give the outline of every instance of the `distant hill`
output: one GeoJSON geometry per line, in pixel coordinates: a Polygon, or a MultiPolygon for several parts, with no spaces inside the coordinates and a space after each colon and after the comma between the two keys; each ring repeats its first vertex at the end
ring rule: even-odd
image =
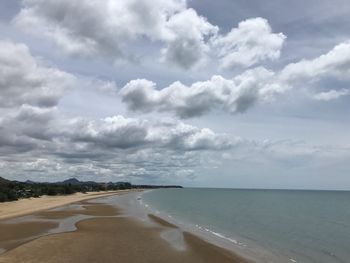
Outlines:
{"type": "Polygon", "coordinates": [[[59,183],[65,184],[78,185],[79,185],[83,183],[84,182],[80,182],[78,179],[74,178],[70,178],[70,179],[65,180],[59,183]]]}
{"type": "Polygon", "coordinates": [[[73,185],[98,185],[103,183],[99,183],[92,181],[79,181],[79,180],[75,178],[71,178],[66,180],[65,180],[61,182],[57,182],[57,184],[70,185],[68,184],[73,185]]]}
{"type": "Polygon", "coordinates": [[[0,184],[7,184],[11,181],[5,179],[1,177],[0,178],[0,184]]]}
{"type": "Polygon", "coordinates": [[[27,180],[23,183],[30,184],[35,184],[36,182],[29,180],[27,180]]]}

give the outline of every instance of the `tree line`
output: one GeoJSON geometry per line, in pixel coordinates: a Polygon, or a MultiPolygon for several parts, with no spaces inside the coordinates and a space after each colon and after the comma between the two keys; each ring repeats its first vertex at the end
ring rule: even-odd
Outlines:
{"type": "Polygon", "coordinates": [[[0,177],[0,202],[13,201],[23,198],[39,197],[43,195],[53,196],[60,195],[66,195],[73,194],[79,192],[83,193],[90,192],[133,189],[140,189],[163,188],[179,188],[182,186],[158,185],[134,185],[129,182],[103,183],[91,182],[93,181],[86,182],[82,182],[75,179],[69,179],[63,182],[51,183],[23,182],[6,180],[6,179],[0,177]]]}

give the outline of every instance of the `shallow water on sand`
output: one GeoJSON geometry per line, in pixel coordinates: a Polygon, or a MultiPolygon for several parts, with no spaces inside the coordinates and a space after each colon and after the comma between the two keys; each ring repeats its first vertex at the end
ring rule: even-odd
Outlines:
{"type": "Polygon", "coordinates": [[[157,211],[181,224],[191,226],[202,231],[231,242],[236,247],[241,247],[243,252],[252,252],[256,251],[255,256],[261,254],[264,258],[261,262],[279,262],[328,263],[349,262],[350,254],[349,246],[350,242],[350,192],[332,191],[299,191],[277,190],[244,190],[222,189],[162,189],[143,193],[141,202],[151,210],[157,211]],[[267,251],[274,255],[270,257],[267,251]]]}

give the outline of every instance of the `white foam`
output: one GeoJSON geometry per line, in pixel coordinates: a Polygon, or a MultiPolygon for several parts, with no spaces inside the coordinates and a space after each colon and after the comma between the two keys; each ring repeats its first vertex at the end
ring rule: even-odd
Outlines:
{"type": "Polygon", "coordinates": [[[181,230],[177,229],[168,229],[170,230],[165,230],[161,232],[161,237],[174,247],[177,250],[181,251],[185,251],[187,247],[181,230]]]}
{"type": "Polygon", "coordinates": [[[235,239],[228,237],[223,234],[213,231],[207,228],[202,227],[197,225],[199,229],[203,230],[215,236],[228,241],[234,244],[242,247],[246,247],[246,243],[245,245],[243,242],[240,242],[235,239]]]}
{"type": "MultiPolygon", "coordinates": [[[[140,203],[141,204],[148,210],[157,215],[163,218],[168,218],[170,222],[175,224],[176,225],[183,227],[187,225],[187,226],[189,225],[179,220],[175,220],[172,215],[168,214],[166,214],[158,210],[153,208],[144,202],[140,194],[137,198],[140,203]]],[[[197,225],[193,225],[202,232],[205,232],[216,237],[230,242],[238,246],[245,247],[247,245],[242,242],[237,241],[237,240],[226,236],[220,233],[211,230],[211,229],[195,224],[197,225]]]]}
{"type": "Polygon", "coordinates": [[[185,245],[184,241],[181,241],[182,234],[181,233],[185,231],[192,233],[212,243],[240,254],[244,257],[259,262],[269,263],[274,262],[288,262],[289,258],[285,258],[282,260],[271,254],[270,252],[259,247],[253,247],[236,239],[226,236],[221,233],[211,230],[210,227],[205,227],[198,224],[191,224],[180,219],[177,216],[168,214],[162,211],[158,211],[151,203],[146,202],[143,195],[149,191],[145,191],[140,194],[131,193],[124,195],[113,197],[114,202],[120,207],[124,209],[127,215],[135,217],[147,224],[153,225],[154,223],[148,216],[148,214],[154,214],[179,227],[179,229],[162,230],[161,237],[164,239],[176,249],[183,250],[185,245]]]}

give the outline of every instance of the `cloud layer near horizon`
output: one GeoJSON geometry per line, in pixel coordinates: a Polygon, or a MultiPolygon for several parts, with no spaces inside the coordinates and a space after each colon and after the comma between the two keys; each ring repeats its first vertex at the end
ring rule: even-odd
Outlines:
{"type": "MultiPolygon", "coordinates": [[[[1,155],[0,162],[3,170],[11,174],[30,172],[48,172],[45,167],[55,167],[51,172],[58,172],[62,166],[69,166],[69,163],[75,163],[74,167],[81,173],[88,173],[90,168],[98,174],[102,170],[110,176],[117,172],[117,176],[127,176],[133,166],[128,160],[146,152],[151,156],[157,156],[158,162],[163,153],[171,156],[172,160],[182,159],[184,154],[197,155],[191,152],[221,151],[231,149],[238,142],[223,134],[217,134],[207,128],[199,128],[174,120],[159,120],[155,121],[135,118],[127,118],[120,115],[108,117],[97,120],[78,117],[74,118],[68,118],[61,114],[57,106],[66,89],[74,89],[74,85],[81,84],[78,77],[52,67],[47,67],[36,58],[32,56],[25,45],[6,41],[0,43],[1,51],[6,48],[6,52],[0,52],[1,82],[0,107],[2,114],[0,121],[0,151],[1,155]],[[92,161],[107,167],[115,158],[119,161],[118,171],[111,168],[93,168],[86,164],[92,161]],[[6,167],[11,167],[11,163],[28,163],[29,167],[10,172],[6,167]],[[38,157],[37,161],[32,161],[34,155],[38,157]]],[[[165,173],[182,166],[189,167],[195,166],[199,161],[183,161],[167,166],[161,171],[165,173]]],[[[154,172],[153,177],[157,178],[160,174],[154,172]]],[[[143,173],[150,173],[144,167],[143,173]]]]}

